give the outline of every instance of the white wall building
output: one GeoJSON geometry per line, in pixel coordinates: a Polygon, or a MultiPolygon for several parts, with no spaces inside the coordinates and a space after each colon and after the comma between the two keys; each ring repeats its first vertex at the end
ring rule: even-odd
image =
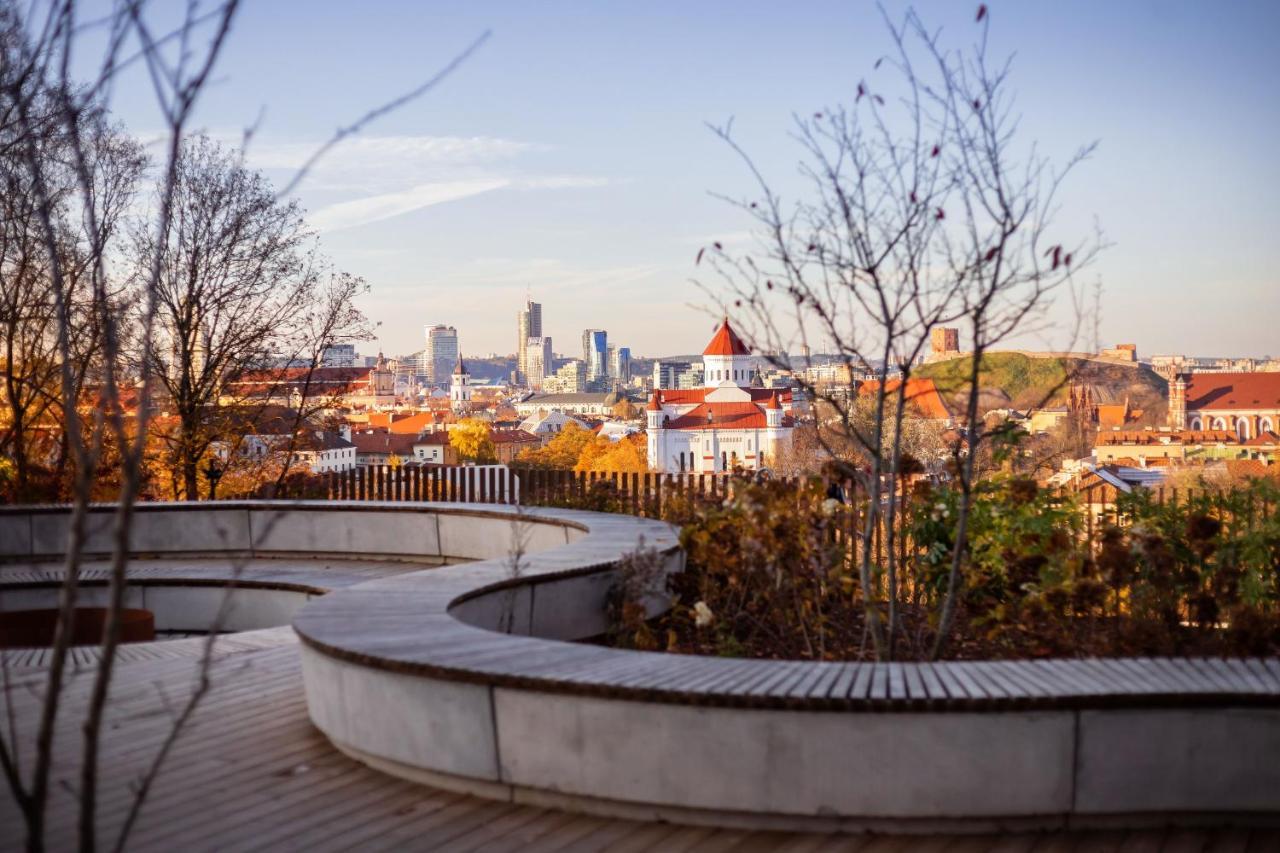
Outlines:
{"type": "Polygon", "coordinates": [[[791,405],[790,392],[749,387],[755,371],[755,359],[725,319],[703,354],[704,383],[702,388],[655,390],[646,408],[649,467],[660,472],[713,473],[741,468],[752,471],[767,467],[791,446],[794,425],[786,410],[791,405]]]}
{"type": "Polygon", "coordinates": [[[456,412],[462,412],[470,409],[471,391],[470,376],[460,355],[459,355],[451,377],[450,392],[451,407],[456,412]]]}

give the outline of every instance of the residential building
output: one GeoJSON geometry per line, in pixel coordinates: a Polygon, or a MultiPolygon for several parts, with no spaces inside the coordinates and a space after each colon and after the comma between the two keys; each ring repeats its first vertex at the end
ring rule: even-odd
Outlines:
{"type": "Polygon", "coordinates": [[[586,365],[582,360],[574,359],[561,366],[553,375],[544,379],[542,391],[547,394],[576,394],[584,392],[586,388],[586,365]]]}
{"type": "Polygon", "coordinates": [[[313,474],[347,471],[356,467],[356,447],[345,435],[318,429],[306,431],[300,434],[295,442],[293,456],[294,460],[308,465],[313,474]]]}
{"type": "Polygon", "coordinates": [[[541,339],[543,334],[542,329],[542,315],[541,304],[526,300],[525,306],[517,314],[517,350],[516,354],[518,379],[527,383],[528,371],[527,359],[528,355],[528,343],[530,339],[541,339]]]}
{"type": "Polygon", "coordinates": [[[413,460],[421,464],[452,464],[456,462],[452,449],[449,435],[447,431],[442,431],[425,434],[416,438],[411,444],[413,460]]]}
{"type": "Polygon", "coordinates": [[[426,345],[423,355],[426,382],[432,386],[443,386],[448,379],[450,372],[458,361],[460,352],[457,331],[454,327],[440,324],[425,327],[426,345]]]}
{"type": "Polygon", "coordinates": [[[546,377],[552,373],[553,363],[552,341],[551,337],[531,337],[526,341],[524,370],[526,385],[535,390],[540,390],[546,377]]]}
{"type": "Polygon", "coordinates": [[[493,429],[491,434],[498,463],[503,464],[511,464],[525,449],[534,449],[542,445],[542,440],[536,435],[521,429],[493,429]]]}
{"type": "Polygon", "coordinates": [[[1280,373],[1266,372],[1231,373],[1177,373],[1169,383],[1169,426],[1177,430],[1230,430],[1243,441],[1280,431],[1280,373]]]}
{"type": "Polygon", "coordinates": [[[585,423],[562,412],[553,410],[549,411],[543,410],[531,415],[520,423],[519,430],[534,435],[544,444],[562,431],[570,422],[584,429],[588,428],[585,423]]]}
{"type": "Polygon", "coordinates": [[[655,390],[646,408],[648,463],[655,471],[691,473],[720,472],[740,468],[755,470],[766,467],[791,446],[794,424],[784,407],[790,405],[790,392],[750,387],[756,360],[725,318],[703,353],[703,387],[695,389],[655,390]]]}
{"type": "Polygon", "coordinates": [[[597,329],[588,329],[583,331],[583,360],[586,370],[586,382],[591,383],[606,379],[609,373],[607,331],[597,329]]]}
{"type": "Polygon", "coordinates": [[[355,446],[356,454],[356,463],[361,466],[398,464],[415,458],[414,445],[420,441],[417,436],[391,433],[381,429],[377,430],[357,430],[352,433],[350,440],[355,446]]]}

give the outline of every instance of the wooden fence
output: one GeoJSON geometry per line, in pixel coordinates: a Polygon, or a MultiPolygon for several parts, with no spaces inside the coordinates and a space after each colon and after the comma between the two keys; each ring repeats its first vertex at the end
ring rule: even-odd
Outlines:
{"type": "Polygon", "coordinates": [[[282,496],[375,501],[452,501],[485,504],[521,504],[533,506],[599,506],[613,511],[653,517],[661,516],[665,502],[677,497],[701,496],[713,500],[727,495],[735,476],[730,474],[685,474],[580,472],[513,466],[376,466],[362,466],[341,472],[330,472],[290,486],[282,496]]]}

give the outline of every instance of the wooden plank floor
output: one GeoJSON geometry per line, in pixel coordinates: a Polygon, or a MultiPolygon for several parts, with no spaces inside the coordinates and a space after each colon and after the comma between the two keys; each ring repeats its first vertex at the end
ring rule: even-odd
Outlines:
{"type": "MultiPolygon", "coordinates": [[[[169,757],[131,837],[129,850],[236,851],[277,850],[615,851],[875,851],[1223,851],[1280,850],[1280,832],[1268,830],[1189,830],[953,836],[816,835],[736,831],[608,819],[484,800],[436,790],[385,776],[339,754],[310,724],[305,710],[296,640],[288,629],[253,633],[251,643],[220,637],[212,689],[169,757]]],[[[186,697],[195,669],[198,642],[174,641],[153,657],[134,655],[118,668],[104,746],[100,822],[104,846],[113,839],[131,800],[130,786],[151,759],[170,726],[170,711],[186,697]]],[[[93,678],[87,670],[72,680],[58,726],[58,757],[51,797],[49,848],[55,850],[73,849],[76,802],[73,796],[80,716],[93,678]]],[[[41,673],[30,668],[10,671],[18,732],[27,761],[36,723],[35,690],[41,673]]],[[[0,850],[20,850],[23,830],[12,797],[0,795],[0,850]]]]}

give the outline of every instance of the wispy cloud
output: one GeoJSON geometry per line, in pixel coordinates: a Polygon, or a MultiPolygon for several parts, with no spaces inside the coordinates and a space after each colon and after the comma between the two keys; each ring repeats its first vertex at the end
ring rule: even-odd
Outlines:
{"type": "MultiPolygon", "coordinates": [[[[358,137],[344,141],[329,152],[315,165],[310,176],[321,182],[340,176],[368,177],[393,172],[398,176],[471,166],[487,166],[546,148],[538,144],[491,137],[419,136],[385,136],[381,137],[358,137]]],[[[248,148],[247,159],[254,168],[288,171],[299,169],[322,144],[317,140],[297,141],[253,141],[248,148]]]]}
{"type": "MultiPolygon", "coordinates": [[[[317,163],[300,186],[301,197],[318,202],[309,217],[310,224],[325,232],[375,223],[428,207],[502,189],[535,191],[597,188],[611,182],[605,177],[531,171],[521,160],[529,155],[550,150],[548,145],[493,137],[417,136],[356,137],[341,144],[317,163]]],[[[253,140],[245,158],[251,167],[291,176],[321,144],[316,140],[291,141],[253,140]]],[[[228,144],[238,144],[240,140],[228,134],[222,136],[228,144]]]]}
{"type": "Polygon", "coordinates": [[[330,231],[373,223],[424,208],[477,195],[509,186],[511,181],[499,178],[430,183],[401,191],[376,195],[330,205],[311,214],[308,221],[317,228],[330,231]]]}

